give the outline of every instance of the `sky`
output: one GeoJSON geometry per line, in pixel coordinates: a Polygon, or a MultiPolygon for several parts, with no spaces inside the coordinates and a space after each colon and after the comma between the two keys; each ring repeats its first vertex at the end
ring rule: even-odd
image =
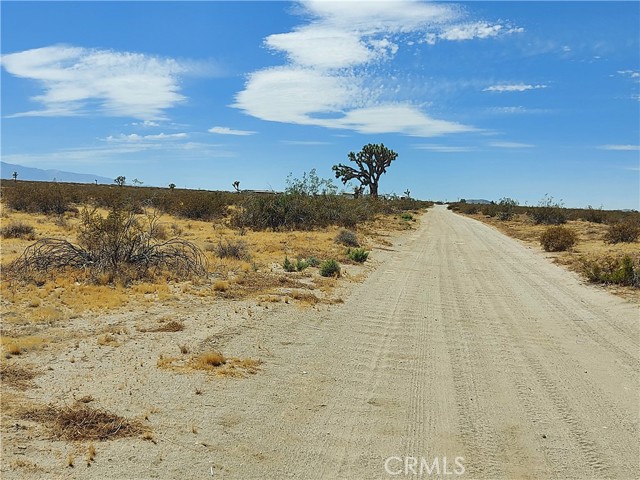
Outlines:
{"type": "Polygon", "coordinates": [[[570,207],[640,208],[640,2],[508,2],[341,1],[39,2],[1,1],[1,153],[3,161],[25,166],[139,180],[147,185],[230,191],[235,180],[242,189],[284,190],[289,173],[296,178],[315,168],[320,177],[333,179],[332,165],[348,162],[347,154],[371,143],[382,143],[399,154],[380,181],[380,193],[410,194],[414,198],[438,200],[515,198],[522,204],[536,205],[546,194],[570,207]]]}

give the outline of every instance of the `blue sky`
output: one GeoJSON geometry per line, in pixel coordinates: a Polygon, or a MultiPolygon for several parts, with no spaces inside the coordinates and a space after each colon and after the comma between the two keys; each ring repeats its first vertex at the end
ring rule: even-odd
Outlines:
{"type": "Polygon", "coordinates": [[[640,208],[640,2],[430,2],[398,1],[210,2],[2,2],[2,126],[2,159],[8,163],[140,180],[149,185],[228,190],[236,179],[244,189],[283,189],[289,172],[298,177],[315,167],[321,177],[332,177],[331,165],[347,162],[347,152],[360,150],[367,143],[383,143],[400,154],[381,181],[381,193],[411,191],[412,196],[425,199],[496,198],[507,196],[535,205],[546,193],[572,207],[640,208]]]}

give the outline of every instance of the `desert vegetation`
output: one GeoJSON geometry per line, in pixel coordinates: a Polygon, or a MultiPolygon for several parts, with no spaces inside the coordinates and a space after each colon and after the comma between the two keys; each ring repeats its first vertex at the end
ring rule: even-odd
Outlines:
{"type": "Polygon", "coordinates": [[[517,201],[507,198],[488,204],[474,204],[463,201],[450,204],[448,208],[457,212],[474,217],[492,225],[509,235],[540,246],[547,252],[554,252],[555,260],[578,272],[591,282],[606,285],[613,285],[640,289],[640,249],[638,243],[640,236],[640,213],[636,211],[614,211],[594,208],[590,206],[580,209],[566,208],[561,201],[556,201],[550,196],[546,195],[534,206],[519,205],[517,201]]]}
{"type": "MultiPolygon", "coordinates": [[[[132,371],[132,377],[153,375],[172,384],[183,382],[184,394],[206,397],[207,383],[221,377],[240,381],[261,372],[264,357],[271,354],[257,345],[226,345],[238,328],[244,328],[270,308],[316,309],[342,302],[340,286],[363,279],[376,246],[389,246],[387,237],[408,228],[401,215],[406,212],[414,218],[431,203],[409,199],[342,196],[331,180],[323,180],[313,170],[299,179],[289,177],[286,193],[256,193],[240,190],[239,182],[233,182],[234,192],[189,191],[172,186],[164,188],[129,186],[123,177],[112,185],[100,185],[7,181],[0,183],[2,254],[1,291],[2,327],[0,373],[4,391],[2,406],[4,418],[18,425],[39,441],[54,442],[61,453],[56,461],[65,469],[91,467],[101,462],[102,442],[125,437],[155,443],[158,438],[152,427],[154,407],[129,406],[129,398],[155,398],[158,392],[138,397],[129,378],[115,378],[110,371],[132,371]],[[90,367],[92,380],[71,373],[90,367]],[[196,308],[202,318],[196,327],[190,314],[196,308]],[[47,395],[42,394],[41,383],[47,385],[47,395]]],[[[14,465],[22,471],[38,471],[41,453],[14,465]]]]}

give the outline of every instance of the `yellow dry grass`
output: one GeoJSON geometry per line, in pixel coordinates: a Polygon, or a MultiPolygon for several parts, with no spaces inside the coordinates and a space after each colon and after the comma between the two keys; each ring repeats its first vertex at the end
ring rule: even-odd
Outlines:
{"type": "MultiPolygon", "coordinates": [[[[89,283],[81,272],[67,272],[52,278],[44,278],[36,284],[4,280],[0,284],[0,294],[4,301],[0,309],[0,314],[11,313],[9,321],[53,324],[71,319],[86,313],[98,313],[127,306],[131,308],[158,303],[173,304],[185,296],[236,298],[257,297],[261,295],[274,295],[281,298],[289,296],[285,289],[319,288],[325,297],[335,284],[328,284],[315,273],[313,282],[301,282],[302,276],[311,277],[312,268],[302,274],[282,274],[281,266],[286,256],[290,259],[315,257],[319,259],[336,259],[340,262],[346,262],[346,248],[333,242],[340,228],[332,227],[310,232],[260,232],[248,231],[243,235],[232,229],[223,220],[213,223],[179,218],[164,214],[158,224],[170,235],[179,234],[205,251],[213,279],[175,283],[168,278],[157,278],[154,282],[139,282],[127,287],[111,283],[108,275],[96,284],[89,283]],[[216,248],[219,242],[246,242],[249,259],[218,258],[216,248]]],[[[37,239],[48,237],[62,238],[75,243],[79,218],[78,213],[67,213],[60,217],[11,211],[0,204],[3,222],[21,222],[34,226],[37,239]]],[[[391,232],[407,228],[407,223],[394,216],[382,216],[372,222],[359,226],[356,233],[367,250],[375,244],[389,244],[385,237],[391,232]]],[[[19,239],[7,239],[2,242],[2,264],[6,265],[17,258],[32,241],[19,239]]],[[[304,304],[312,304],[316,301],[310,295],[300,292],[289,297],[304,304]]]]}
{"type": "Polygon", "coordinates": [[[158,368],[169,370],[182,373],[187,373],[195,371],[203,371],[218,377],[245,377],[249,375],[255,374],[259,371],[262,361],[249,358],[225,357],[221,352],[215,351],[209,351],[200,354],[194,355],[188,358],[166,357],[162,355],[158,359],[157,364],[158,368]]]}
{"type": "MultiPolygon", "coordinates": [[[[639,242],[610,244],[604,240],[608,225],[589,222],[581,220],[567,221],[565,226],[575,232],[578,240],[571,250],[563,252],[546,253],[557,263],[577,272],[582,272],[582,260],[598,260],[610,257],[621,257],[626,255],[634,257],[638,257],[640,250],[639,242]]],[[[467,216],[477,219],[494,227],[500,231],[512,237],[520,240],[535,248],[541,249],[540,242],[540,236],[549,227],[545,225],[536,225],[527,215],[521,214],[508,221],[501,221],[495,218],[487,217],[479,213],[467,216]]],[[[640,301],[640,290],[628,287],[609,287],[612,292],[636,301],[640,301]]]]}

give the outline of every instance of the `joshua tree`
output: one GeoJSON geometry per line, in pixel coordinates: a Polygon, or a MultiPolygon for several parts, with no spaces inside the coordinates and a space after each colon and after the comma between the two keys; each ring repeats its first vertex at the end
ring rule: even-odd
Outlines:
{"type": "Polygon", "coordinates": [[[361,151],[357,153],[351,152],[348,155],[349,160],[357,165],[357,168],[340,164],[332,166],[332,169],[335,173],[336,178],[340,178],[344,184],[353,179],[358,180],[362,186],[368,187],[370,195],[376,199],[378,196],[378,186],[380,177],[397,157],[397,153],[385,147],[384,144],[366,144],[361,151]]]}
{"type": "Polygon", "coordinates": [[[236,181],[233,182],[233,188],[237,191],[235,192],[240,193],[240,187],[239,189],[240,182],[236,180],[236,181]]]}
{"type": "Polygon", "coordinates": [[[12,176],[14,180],[14,182],[18,182],[17,181],[18,174],[17,171],[14,171],[12,175],[12,176]]]}
{"type": "Polygon", "coordinates": [[[406,190],[405,190],[404,194],[407,199],[408,199],[412,198],[410,196],[410,190],[408,189],[406,190]]]}
{"type": "Polygon", "coordinates": [[[114,181],[117,185],[121,187],[125,185],[126,181],[126,177],[124,176],[119,176],[115,178],[114,181]]]}
{"type": "Polygon", "coordinates": [[[170,183],[168,186],[168,187],[172,192],[175,189],[176,185],[174,183],[170,183]]]}
{"type": "Polygon", "coordinates": [[[141,181],[136,178],[131,182],[135,185],[138,186],[139,186],[143,184],[144,182],[141,181]]]}

